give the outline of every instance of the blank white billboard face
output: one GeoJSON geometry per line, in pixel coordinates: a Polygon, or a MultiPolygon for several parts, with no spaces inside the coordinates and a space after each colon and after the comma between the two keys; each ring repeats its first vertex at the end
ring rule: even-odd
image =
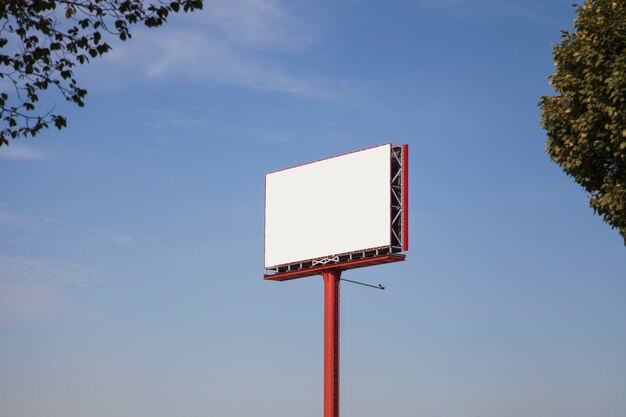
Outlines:
{"type": "Polygon", "coordinates": [[[346,253],[381,247],[390,245],[390,217],[391,169],[390,165],[391,145],[384,145],[272,173],[266,175],[265,215],[265,268],[346,253]]]}

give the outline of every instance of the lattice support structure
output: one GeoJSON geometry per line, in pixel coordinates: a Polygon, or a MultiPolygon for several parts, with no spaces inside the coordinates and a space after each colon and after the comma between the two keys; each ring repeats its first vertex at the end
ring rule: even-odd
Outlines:
{"type": "Polygon", "coordinates": [[[406,244],[406,230],[407,224],[405,191],[407,168],[407,159],[406,155],[407,149],[407,145],[401,146],[392,146],[391,151],[391,225],[391,238],[390,253],[404,252],[406,244]]]}

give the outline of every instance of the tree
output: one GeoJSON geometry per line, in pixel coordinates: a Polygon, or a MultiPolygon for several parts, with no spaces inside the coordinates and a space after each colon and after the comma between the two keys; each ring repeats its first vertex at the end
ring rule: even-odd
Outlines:
{"type": "Polygon", "coordinates": [[[543,96],[540,101],[542,126],[547,132],[546,149],[551,159],[587,191],[591,208],[613,228],[617,228],[626,243],[626,0],[588,0],[582,5],[575,5],[577,17],[574,21],[575,32],[562,31],[561,42],[553,47],[553,56],[556,68],[555,73],[548,78],[557,94],[553,96],[543,96]]]}
{"type": "Polygon", "coordinates": [[[130,28],[140,22],[149,27],[157,27],[165,23],[169,14],[181,11],[188,12],[203,8],[203,0],[0,0],[0,146],[9,144],[9,139],[36,135],[43,129],[52,125],[59,129],[66,127],[67,122],[64,116],[53,113],[54,109],[37,110],[40,93],[51,88],[58,90],[66,100],[82,107],[87,91],[79,86],[74,77],[73,68],[109,52],[111,48],[105,40],[113,36],[125,41],[131,38],[130,28]]]}

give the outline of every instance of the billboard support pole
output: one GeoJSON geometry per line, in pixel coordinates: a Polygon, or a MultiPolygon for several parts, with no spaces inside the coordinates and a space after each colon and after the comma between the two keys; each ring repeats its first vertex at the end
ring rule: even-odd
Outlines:
{"type": "Polygon", "coordinates": [[[339,326],[340,282],[341,270],[337,269],[330,269],[322,272],[322,276],[324,281],[324,417],[339,417],[339,326]]]}

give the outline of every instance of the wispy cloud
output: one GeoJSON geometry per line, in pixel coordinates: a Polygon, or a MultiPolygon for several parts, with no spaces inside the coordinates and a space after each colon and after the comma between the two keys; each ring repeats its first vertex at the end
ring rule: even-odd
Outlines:
{"type": "Polygon", "coordinates": [[[246,138],[252,141],[264,143],[274,143],[290,141],[293,137],[293,133],[289,134],[279,130],[257,127],[229,126],[231,127],[226,127],[211,129],[215,134],[225,138],[235,138],[237,139],[246,138]]]}
{"type": "Polygon", "coordinates": [[[144,76],[153,81],[173,81],[182,79],[198,83],[218,83],[240,85],[261,90],[270,90],[318,99],[331,100],[336,99],[345,82],[334,82],[323,76],[307,74],[297,74],[284,68],[279,61],[266,58],[259,52],[236,45],[228,41],[212,37],[202,30],[197,28],[172,29],[167,32],[150,33],[142,32],[136,35],[133,45],[126,48],[118,48],[112,55],[112,59],[117,60],[120,66],[128,66],[127,71],[132,66],[140,68],[144,76]]]}
{"type": "Polygon", "coordinates": [[[114,276],[107,265],[103,265],[99,262],[93,262],[92,253],[104,253],[108,256],[118,256],[130,253],[141,253],[143,257],[150,256],[158,256],[164,252],[161,246],[148,238],[138,238],[125,231],[104,230],[90,226],[15,211],[4,205],[0,205],[0,287],[0,321],[18,321],[53,317],[80,316],[90,313],[81,307],[76,297],[91,287],[105,285],[114,276]],[[76,245],[82,248],[77,252],[76,245]]]}
{"type": "Polygon", "coordinates": [[[68,285],[75,286],[88,286],[96,284],[102,281],[101,273],[94,268],[90,268],[72,261],[61,261],[53,259],[39,259],[27,257],[9,255],[0,253],[0,282],[21,282],[44,283],[51,285],[62,286],[68,285]]]}
{"type": "Polygon", "coordinates": [[[272,47],[278,45],[282,47],[301,47],[314,41],[314,34],[304,21],[297,18],[286,10],[285,6],[274,0],[219,0],[211,2],[206,9],[202,21],[206,28],[213,31],[217,36],[234,43],[248,46],[265,47],[272,47]]]}
{"type": "Polygon", "coordinates": [[[31,247],[38,247],[43,250],[49,249],[43,242],[47,242],[52,238],[56,243],[58,250],[58,242],[64,241],[79,242],[83,245],[91,245],[95,248],[102,249],[108,248],[114,250],[121,248],[125,251],[139,249],[153,253],[162,251],[161,247],[151,239],[147,237],[137,237],[123,230],[104,230],[85,225],[63,222],[51,218],[25,213],[18,213],[0,205],[0,237],[5,243],[12,242],[18,242],[27,244],[31,247]]]}
{"type": "Polygon", "coordinates": [[[41,235],[53,233],[58,229],[58,225],[52,220],[44,217],[13,211],[0,204],[0,237],[5,243],[17,241],[27,241],[29,240],[36,241],[41,235]]]}
{"type": "MultiPolygon", "coordinates": [[[[148,128],[157,129],[161,132],[167,129],[173,129],[178,132],[181,129],[201,129],[216,138],[222,138],[230,140],[235,139],[244,139],[258,142],[269,143],[284,142],[289,140],[293,137],[293,133],[290,135],[283,131],[263,127],[227,126],[220,125],[217,121],[206,116],[206,113],[211,111],[205,108],[195,108],[189,107],[182,111],[176,110],[163,110],[159,109],[145,110],[140,112],[144,120],[143,125],[148,128]]],[[[154,138],[161,142],[171,142],[161,135],[154,138]]]]}
{"type": "Polygon", "coordinates": [[[22,213],[11,210],[4,205],[0,205],[0,239],[6,244],[18,242],[26,242],[30,244],[35,244],[41,240],[41,236],[54,234],[61,230],[60,226],[53,220],[48,218],[34,215],[27,213],[22,213]]]}
{"type": "Polygon", "coordinates": [[[113,244],[119,246],[134,246],[140,243],[137,239],[132,236],[128,234],[116,232],[108,231],[93,231],[92,234],[91,240],[113,244]]]}
{"type": "Polygon", "coordinates": [[[13,142],[10,146],[4,146],[0,147],[0,158],[10,159],[17,160],[25,160],[30,161],[47,159],[49,156],[48,154],[38,149],[30,147],[17,143],[13,142]]]}
{"type": "Polygon", "coordinates": [[[205,115],[196,115],[190,111],[186,112],[171,110],[148,109],[140,112],[147,119],[144,122],[144,126],[151,128],[155,128],[159,129],[166,128],[171,128],[182,129],[208,127],[212,125],[211,120],[205,115]]]}
{"type": "Polygon", "coordinates": [[[54,316],[73,314],[78,310],[67,297],[67,290],[71,288],[92,286],[102,281],[101,273],[97,270],[69,261],[62,261],[50,259],[38,259],[27,257],[8,255],[0,252],[0,322],[7,322],[38,319],[54,316]]]}
{"type": "Polygon", "coordinates": [[[98,65],[90,66],[88,71],[94,70],[98,72],[92,76],[94,89],[105,80],[115,83],[122,79],[129,80],[128,74],[134,74],[134,79],[146,79],[155,82],[174,82],[182,80],[198,83],[215,83],[239,85],[255,89],[281,92],[321,100],[342,100],[356,90],[345,80],[337,80],[310,70],[306,72],[294,70],[290,62],[318,39],[316,31],[305,19],[301,19],[292,14],[283,3],[273,0],[219,0],[208,4],[204,11],[181,17],[156,31],[138,30],[130,42],[116,46],[98,65]],[[117,76],[123,71],[124,77],[117,76]]]}

